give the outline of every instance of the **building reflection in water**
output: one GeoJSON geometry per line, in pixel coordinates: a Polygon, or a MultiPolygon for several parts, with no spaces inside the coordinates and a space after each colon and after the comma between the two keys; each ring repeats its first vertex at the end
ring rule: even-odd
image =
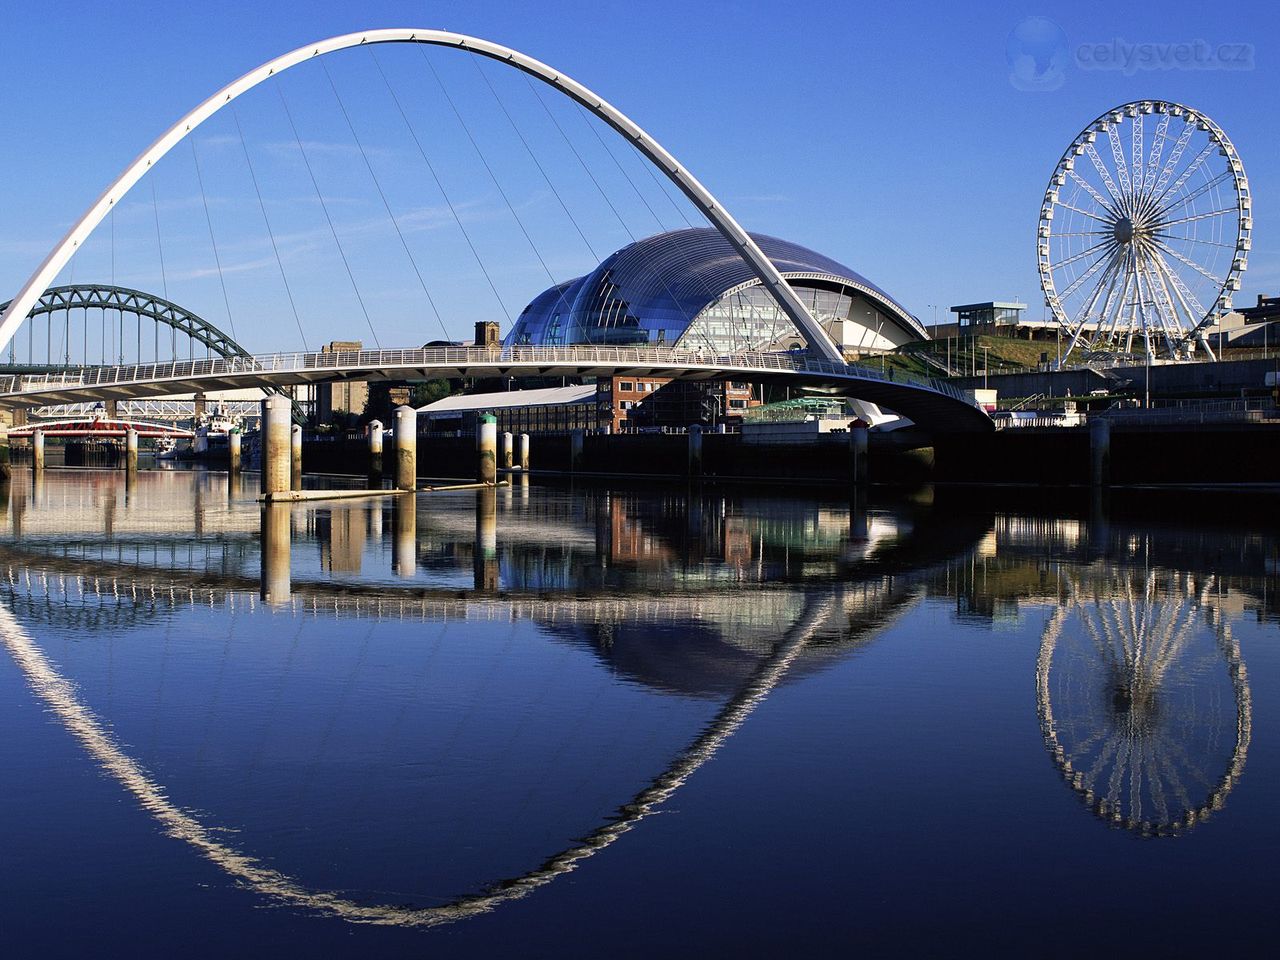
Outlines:
{"type": "MultiPolygon", "coordinates": [[[[677,491],[530,491],[523,476],[517,488],[371,500],[343,506],[297,507],[221,500],[192,517],[190,488],[148,510],[116,511],[115,481],[93,494],[50,482],[41,494],[16,486],[7,499],[9,523],[0,552],[10,571],[0,615],[0,635],[34,690],[90,755],[172,834],[267,898],[359,922],[425,926],[465,919],[526,895],[600,852],[671,797],[780,683],[817,671],[878,639],[886,626],[925,595],[949,604],[959,618],[1022,619],[1033,609],[1048,616],[1034,678],[1041,732],[1062,777],[1098,817],[1145,835],[1177,835],[1219,809],[1243,772],[1253,724],[1247,673],[1228,621],[1250,603],[1274,616],[1274,589],[1250,540],[1231,552],[1240,568],[1212,575],[1189,572],[1208,551],[1191,538],[1058,518],[956,513],[927,502],[871,510],[866,504],[677,491]],[[574,827],[575,842],[528,858],[527,870],[492,884],[493,872],[472,880],[472,892],[429,907],[382,905],[312,886],[284,871],[276,849],[256,857],[188,811],[202,808],[197,795],[179,806],[97,716],[35,642],[36,627],[56,627],[96,606],[111,617],[113,635],[140,620],[198,607],[242,624],[256,616],[305,620],[297,634],[328,633],[344,646],[353,616],[373,625],[388,621],[526,624],[567,654],[585,651],[633,686],[706,705],[711,718],[640,775],[630,770],[607,818],[574,827]],[[255,533],[260,552],[258,596],[270,611],[243,610],[256,591],[236,558],[255,533]],[[472,580],[474,592],[423,583],[441,566],[472,580]],[[178,552],[198,528],[213,552],[204,558],[178,552]],[[303,570],[307,553],[320,558],[318,570],[303,570]]],[[[344,681],[343,695],[362,696],[363,654],[344,681]]],[[[226,644],[226,657],[262,646],[226,644]]],[[[141,474],[139,508],[147,504],[147,474],[141,474]]]]}

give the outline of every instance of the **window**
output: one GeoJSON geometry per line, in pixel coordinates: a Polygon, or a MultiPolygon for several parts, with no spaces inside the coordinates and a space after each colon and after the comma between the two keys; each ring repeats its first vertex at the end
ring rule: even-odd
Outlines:
{"type": "Polygon", "coordinates": [[[744,399],[729,399],[729,407],[733,409],[743,409],[747,407],[748,401],[744,399]]]}
{"type": "Polygon", "coordinates": [[[630,392],[635,392],[635,383],[630,381],[619,381],[619,390],[630,392]]]}

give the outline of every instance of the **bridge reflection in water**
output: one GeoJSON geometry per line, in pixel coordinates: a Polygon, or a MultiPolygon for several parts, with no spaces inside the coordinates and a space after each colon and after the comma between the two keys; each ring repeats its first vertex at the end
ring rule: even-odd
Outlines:
{"type": "Polygon", "coordinates": [[[604,850],[667,802],[726,742],[780,684],[817,673],[872,645],[917,603],[945,599],[962,619],[1043,612],[1046,625],[1034,677],[1041,731],[1060,774],[1100,818],[1147,835],[1175,835],[1220,809],[1243,772],[1251,734],[1251,700],[1242,655],[1226,622],[1241,603],[1268,603],[1275,587],[1225,570],[1212,578],[1159,564],[1160,545],[1117,526],[933,510],[927,500],[869,511],[864,504],[682,492],[510,488],[322,506],[257,506],[248,488],[230,489],[220,475],[144,475],[127,497],[119,474],[52,474],[37,489],[20,477],[9,492],[0,547],[0,638],[36,695],[88,754],[164,828],[233,878],[271,900],[362,923],[428,927],[473,916],[529,894],[604,850]],[[356,829],[359,853],[340,838],[356,829]]]}

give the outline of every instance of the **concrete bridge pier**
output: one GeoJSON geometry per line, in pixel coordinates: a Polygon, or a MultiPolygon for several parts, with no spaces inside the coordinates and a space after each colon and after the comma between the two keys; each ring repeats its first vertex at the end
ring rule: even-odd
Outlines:
{"type": "Polygon", "coordinates": [[[8,431],[5,427],[0,426],[0,486],[7,484],[11,477],[10,466],[10,447],[8,431]]]}
{"type": "Polygon", "coordinates": [[[516,466],[521,470],[526,472],[529,468],[530,436],[526,433],[520,433],[517,440],[516,466]]]}
{"type": "Polygon", "coordinates": [[[498,464],[500,469],[509,471],[513,468],[514,462],[514,452],[513,435],[509,432],[501,432],[498,438],[498,464]]]}
{"type": "Polygon", "coordinates": [[[288,603],[291,593],[291,505],[280,503],[264,503],[260,512],[260,593],[262,601],[271,606],[278,606],[288,603]]]}
{"type": "Polygon", "coordinates": [[[291,488],[290,437],[292,408],[288,398],[278,395],[272,395],[262,401],[261,460],[262,494],[283,493],[291,488]]]}
{"type": "Polygon", "coordinates": [[[32,464],[33,470],[38,472],[43,470],[45,466],[45,436],[42,430],[37,429],[33,431],[32,438],[32,464]]]}
{"type": "Polygon", "coordinates": [[[240,473],[242,465],[242,437],[238,427],[232,427],[228,435],[228,467],[229,475],[234,477],[240,473]]]}
{"type": "Polygon", "coordinates": [[[572,431],[570,435],[570,445],[569,468],[571,473],[577,473],[581,471],[583,463],[585,431],[578,429],[572,431]]]}
{"type": "Polygon", "coordinates": [[[125,464],[126,472],[131,473],[136,473],[138,466],[138,432],[131,427],[126,430],[125,445],[125,464]]]}
{"type": "Polygon", "coordinates": [[[394,479],[396,489],[407,491],[417,491],[417,410],[407,405],[397,408],[394,413],[393,438],[395,453],[394,479]]]}
{"type": "Polygon", "coordinates": [[[380,480],[383,472],[383,432],[384,428],[382,422],[378,420],[372,420],[367,427],[367,436],[369,452],[369,466],[368,471],[371,482],[380,480]]]}
{"type": "Polygon", "coordinates": [[[1110,485],[1111,426],[1110,421],[1102,418],[1090,418],[1088,422],[1089,433],[1090,483],[1092,487],[1104,487],[1110,485]]]}
{"type": "Polygon", "coordinates": [[[478,489],[476,493],[476,527],[474,551],[474,590],[480,593],[496,592],[499,585],[499,569],[497,547],[497,489],[491,486],[478,489]]]}
{"type": "Polygon", "coordinates": [[[303,436],[302,426],[294,423],[290,429],[290,467],[291,487],[295,490],[302,490],[302,458],[303,436]]]}
{"type": "Polygon", "coordinates": [[[104,414],[107,419],[113,420],[118,419],[118,401],[114,399],[109,399],[104,401],[104,414]]]}
{"type": "Polygon", "coordinates": [[[416,572],[416,494],[406,493],[394,497],[392,506],[393,518],[392,563],[393,572],[401,578],[413,578],[416,572]]]}
{"type": "Polygon", "coordinates": [[[687,474],[692,479],[700,479],[703,474],[703,431],[701,425],[694,424],[688,428],[687,441],[687,474]]]}
{"type": "Polygon", "coordinates": [[[480,416],[477,427],[477,482],[492,484],[497,481],[497,428],[496,417],[490,413],[485,413],[480,416]]]}
{"type": "Polygon", "coordinates": [[[868,464],[869,430],[865,424],[851,423],[849,430],[849,438],[851,479],[855,488],[865,488],[868,482],[868,464]]]}

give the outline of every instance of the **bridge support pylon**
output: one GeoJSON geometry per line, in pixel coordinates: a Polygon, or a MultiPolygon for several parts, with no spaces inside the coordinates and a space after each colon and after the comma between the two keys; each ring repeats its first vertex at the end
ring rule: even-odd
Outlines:
{"type": "Polygon", "coordinates": [[[382,422],[378,420],[372,420],[367,426],[367,435],[369,456],[368,473],[371,481],[380,481],[383,473],[383,464],[384,428],[382,422]]]}
{"type": "Polygon", "coordinates": [[[262,400],[261,458],[262,493],[267,496],[288,491],[291,486],[291,468],[290,443],[292,407],[288,398],[277,394],[262,400]]]}
{"type": "Polygon", "coordinates": [[[498,437],[498,464],[499,468],[508,471],[512,469],[514,457],[513,436],[511,432],[501,432],[498,437]]]}
{"type": "Polygon", "coordinates": [[[701,479],[703,472],[703,430],[700,424],[689,425],[687,436],[687,473],[690,479],[701,479]]]}
{"type": "Polygon", "coordinates": [[[36,429],[32,435],[32,466],[34,471],[38,472],[43,470],[45,466],[45,436],[42,430],[36,429]]]}
{"type": "Polygon", "coordinates": [[[291,487],[295,490],[302,490],[302,461],[303,435],[302,426],[293,423],[290,430],[290,469],[291,487]]]}
{"type": "Polygon", "coordinates": [[[396,408],[394,413],[393,440],[395,451],[394,481],[396,489],[414,493],[417,489],[417,411],[412,407],[406,405],[396,408]]]}
{"type": "Polygon", "coordinates": [[[138,454],[139,450],[137,430],[131,427],[126,430],[125,441],[125,468],[128,473],[136,473],[138,468],[138,454]]]}
{"type": "Polygon", "coordinates": [[[228,468],[230,476],[235,476],[240,473],[242,464],[242,440],[240,431],[238,427],[232,427],[228,434],[228,468]]]}
{"type": "Polygon", "coordinates": [[[517,445],[517,449],[516,464],[521,471],[529,471],[530,436],[526,433],[522,433],[518,436],[517,445]]]}
{"type": "Polygon", "coordinates": [[[479,418],[477,426],[477,480],[481,483],[495,484],[497,479],[498,453],[497,447],[498,438],[496,417],[491,413],[484,413],[479,418]]]}
{"type": "Polygon", "coordinates": [[[860,489],[865,489],[868,482],[868,463],[869,431],[867,426],[859,422],[852,422],[849,427],[849,445],[851,480],[854,487],[860,489]]]}
{"type": "Polygon", "coordinates": [[[1109,486],[1110,480],[1111,438],[1111,422],[1101,418],[1092,418],[1088,421],[1089,435],[1090,477],[1091,486],[1098,488],[1109,486]]]}

